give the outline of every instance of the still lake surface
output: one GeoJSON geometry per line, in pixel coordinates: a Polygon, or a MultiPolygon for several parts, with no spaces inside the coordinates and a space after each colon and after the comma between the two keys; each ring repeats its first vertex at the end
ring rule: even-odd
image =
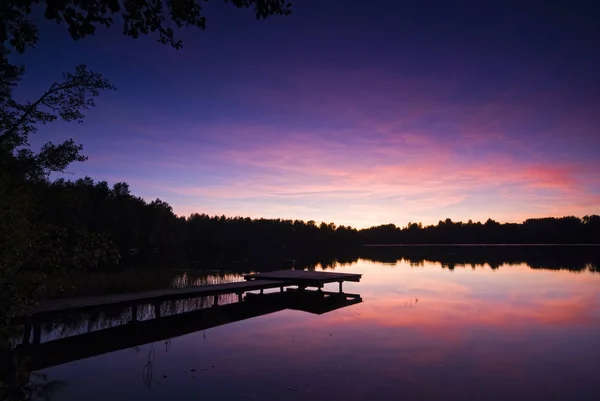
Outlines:
{"type": "MultiPolygon", "coordinates": [[[[435,259],[373,258],[328,265],[338,272],[363,273],[361,283],[344,283],[344,292],[360,294],[362,302],[319,315],[297,310],[284,310],[176,337],[54,366],[41,371],[48,381],[56,381],[49,396],[55,400],[266,400],[600,400],[600,274],[595,264],[579,261],[576,268],[540,265],[540,261],[501,263],[497,257],[493,263],[449,264],[435,259]]],[[[178,304],[186,311],[206,305],[199,300],[178,304]]],[[[47,341],[66,329],[58,327],[43,336],[47,341]]],[[[99,329],[82,320],[83,331],[99,329]]],[[[225,276],[226,281],[242,280],[240,275],[225,276]]],[[[328,284],[325,289],[337,291],[337,284],[328,284]]],[[[215,276],[214,281],[225,280],[215,276]]]]}

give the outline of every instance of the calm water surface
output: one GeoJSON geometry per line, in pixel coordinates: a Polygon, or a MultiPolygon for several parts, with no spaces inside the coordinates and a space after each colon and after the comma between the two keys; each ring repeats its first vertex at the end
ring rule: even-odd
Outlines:
{"type": "MultiPolygon", "coordinates": [[[[292,310],[286,310],[190,334],[52,367],[42,371],[49,381],[59,381],[52,396],[53,400],[306,400],[513,400],[600,400],[600,274],[586,270],[579,272],[560,270],[531,269],[527,264],[499,266],[498,270],[483,266],[448,269],[435,262],[412,264],[404,261],[388,264],[360,260],[353,264],[336,267],[336,271],[364,274],[361,283],[345,283],[344,291],[360,294],[364,302],[320,315],[292,310]]],[[[337,284],[330,284],[332,290],[337,290],[337,284]]]]}

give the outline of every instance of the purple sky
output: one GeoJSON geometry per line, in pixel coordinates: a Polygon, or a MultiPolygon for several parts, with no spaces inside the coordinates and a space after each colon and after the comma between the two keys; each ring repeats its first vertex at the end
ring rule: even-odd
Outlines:
{"type": "Polygon", "coordinates": [[[63,27],[44,23],[39,46],[22,58],[29,69],[17,94],[24,99],[36,96],[51,82],[80,62],[105,75],[119,90],[101,96],[83,124],[56,124],[40,129],[35,144],[72,137],[83,144],[90,161],[70,167],[65,179],[88,175],[97,180],[128,181],[134,194],[150,199],[158,197],[170,203],[180,216],[195,212],[233,216],[298,218],[364,227],[382,223],[435,222],[441,219],[519,221],[527,217],[600,214],[600,9],[594,2],[564,2],[564,7],[543,2],[437,2],[295,0],[292,15],[257,22],[251,12],[214,0],[206,4],[207,30],[179,30],[185,48],[178,51],[155,43],[153,36],[136,40],[122,37],[119,26],[99,30],[95,37],[73,43],[63,27]]]}

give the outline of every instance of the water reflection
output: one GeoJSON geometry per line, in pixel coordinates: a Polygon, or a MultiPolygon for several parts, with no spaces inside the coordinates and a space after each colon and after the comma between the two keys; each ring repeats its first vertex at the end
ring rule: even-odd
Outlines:
{"type": "Polygon", "coordinates": [[[182,274],[177,274],[172,281],[171,287],[176,288],[182,288],[199,286],[220,284],[244,281],[243,276],[239,274],[226,272],[214,271],[208,271],[196,272],[192,270],[182,271],[182,274]]]}
{"type": "MultiPolygon", "coordinates": [[[[399,262],[404,261],[415,267],[422,267],[431,262],[439,262],[444,268],[453,269],[459,267],[481,268],[485,267],[496,269],[503,265],[525,265],[533,269],[581,271],[589,271],[600,272],[600,245],[563,246],[559,245],[425,245],[408,245],[402,246],[385,245],[381,246],[363,246],[356,250],[343,252],[335,257],[319,255],[313,255],[312,257],[294,261],[295,267],[313,270],[329,270],[341,267],[351,266],[360,260],[366,260],[389,266],[394,266],[399,262]]],[[[272,270],[281,269],[282,264],[275,265],[271,264],[265,264],[264,270],[272,270]]],[[[249,265],[248,270],[263,270],[260,265],[254,263],[249,265]]],[[[236,264],[235,266],[227,265],[228,268],[245,268],[245,264],[236,264]]]]}
{"type": "MultiPolygon", "coordinates": [[[[119,315],[101,314],[102,318],[95,321],[101,322],[102,329],[96,330],[89,330],[90,317],[73,315],[69,325],[65,325],[64,317],[51,324],[69,328],[61,331],[62,336],[58,337],[49,336],[37,343],[30,344],[25,342],[14,349],[17,362],[26,360],[30,370],[38,370],[145,344],[149,344],[227,324],[288,309],[298,310],[316,314],[321,314],[358,303],[363,300],[357,294],[335,293],[323,291],[288,291],[264,294],[247,293],[243,302],[235,302],[239,298],[234,294],[219,295],[221,302],[215,305],[213,296],[167,302],[160,306],[161,313],[157,312],[158,305],[136,305],[132,308],[124,309],[119,315]]],[[[145,369],[144,377],[150,377],[155,354],[151,349],[145,369]]]]}
{"type": "Polygon", "coordinates": [[[453,245],[441,246],[366,246],[361,248],[359,258],[392,265],[404,260],[416,267],[425,265],[430,262],[439,262],[443,267],[451,270],[457,267],[481,268],[487,266],[492,269],[496,269],[504,265],[526,265],[533,269],[584,271],[591,271],[600,272],[600,246],[542,246],[502,245],[490,246],[468,245],[461,246],[453,245]]]}
{"type": "MultiPolygon", "coordinates": [[[[173,306],[181,314],[164,312],[166,324],[155,325],[153,307],[138,309],[139,321],[132,325],[125,311],[122,326],[82,333],[64,341],[71,341],[57,353],[74,361],[39,370],[50,379],[68,383],[56,392],[54,400],[93,400],[166,399],[193,400],[200,398],[224,400],[507,400],[600,400],[597,372],[600,365],[600,276],[597,272],[597,254],[590,249],[564,252],[498,249],[492,254],[470,254],[446,247],[421,260],[422,250],[404,249],[368,250],[353,262],[313,264],[312,268],[364,274],[361,282],[344,285],[347,292],[360,293],[365,302],[335,309],[335,303],[311,309],[287,299],[283,310],[276,295],[247,309],[239,309],[236,297],[218,315],[211,316],[213,308],[194,299],[202,310],[173,306]],[[89,356],[89,348],[102,349],[105,353],[89,356]],[[506,250],[506,260],[499,257],[506,250]],[[518,262],[525,257],[530,263],[518,262]]],[[[111,321],[110,313],[102,321],[111,321]]]]}

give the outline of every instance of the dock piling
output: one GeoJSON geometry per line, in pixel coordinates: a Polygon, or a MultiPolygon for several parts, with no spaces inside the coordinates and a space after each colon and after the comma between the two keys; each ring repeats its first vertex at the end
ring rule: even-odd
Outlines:
{"type": "Polygon", "coordinates": [[[131,322],[136,322],[137,320],[137,305],[132,305],[131,309],[131,313],[132,317],[131,318],[131,322]]]}
{"type": "Polygon", "coordinates": [[[31,333],[32,328],[30,323],[28,323],[24,326],[24,330],[22,342],[23,345],[28,345],[30,341],[31,333]]]}
{"type": "Polygon", "coordinates": [[[41,323],[39,322],[34,322],[33,327],[33,337],[32,344],[40,344],[41,340],[41,323]]]}

